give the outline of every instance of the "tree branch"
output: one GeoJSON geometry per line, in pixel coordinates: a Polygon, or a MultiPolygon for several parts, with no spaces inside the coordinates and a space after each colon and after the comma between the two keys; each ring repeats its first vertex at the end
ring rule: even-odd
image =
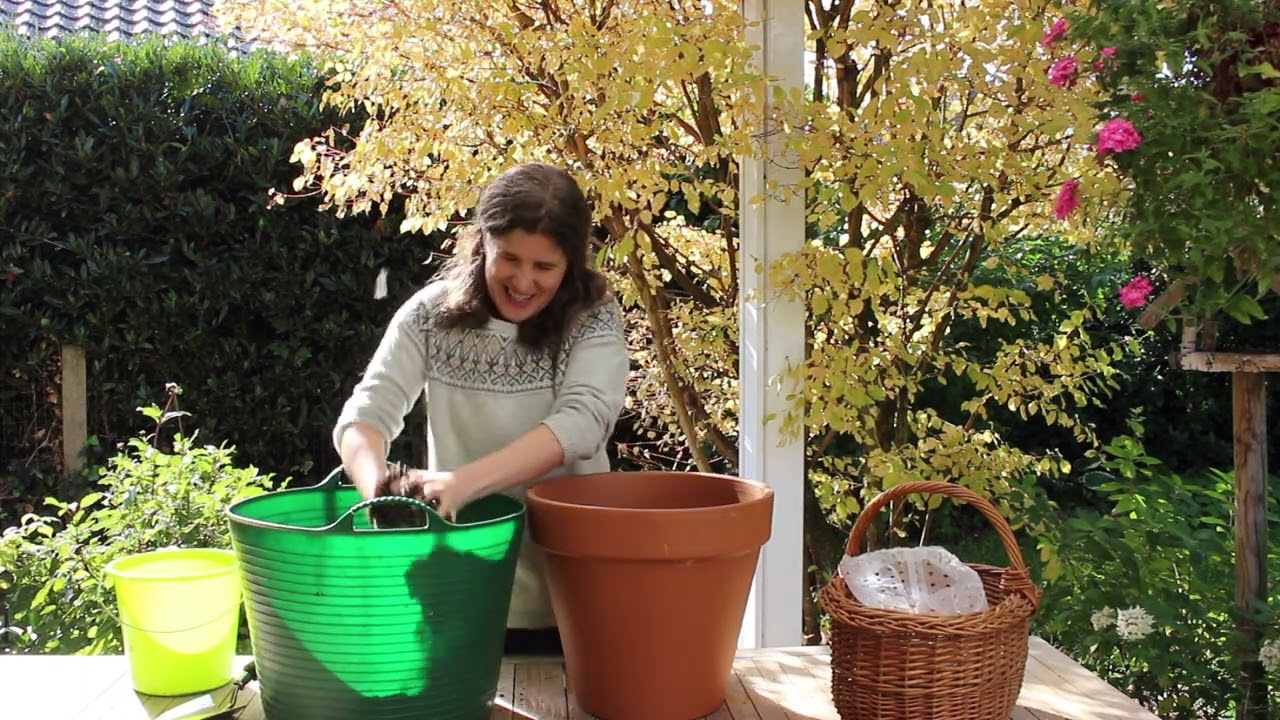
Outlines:
{"type": "Polygon", "coordinates": [[[712,308],[722,306],[723,302],[706,290],[684,270],[685,263],[696,268],[700,274],[709,275],[707,271],[686,258],[683,263],[676,257],[675,250],[668,247],[663,239],[657,234],[653,225],[646,223],[638,223],[639,228],[649,237],[652,251],[662,267],[671,273],[672,279],[684,290],[689,293],[690,297],[704,307],[712,308]]]}
{"type": "MultiPolygon", "coordinates": [[[[637,253],[633,252],[628,255],[628,273],[635,284],[653,335],[653,343],[658,356],[660,369],[687,446],[696,465],[701,472],[709,473],[713,471],[708,459],[699,442],[699,435],[688,405],[684,386],[675,375],[675,364],[671,346],[671,336],[667,323],[667,319],[662,311],[637,253]]],[[[621,237],[622,223],[615,218],[611,218],[611,224],[621,237]]]]}
{"type": "Polygon", "coordinates": [[[613,10],[616,5],[616,0],[605,0],[596,14],[592,17],[593,25],[597,30],[602,30],[609,20],[613,10]]]}

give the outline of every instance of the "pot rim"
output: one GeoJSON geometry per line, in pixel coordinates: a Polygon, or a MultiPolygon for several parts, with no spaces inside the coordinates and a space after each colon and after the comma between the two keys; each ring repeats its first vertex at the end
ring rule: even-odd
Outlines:
{"type": "Polygon", "coordinates": [[[680,514],[694,514],[736,507],[744,507],[770,501],[775,494],[772,487],[760,481],[726,474],[695,471],[642,470],[638,471],[615,471],[562,475],[537,482],[526,489],[525,496],[526,504],[538,504],[573,510],[607,510],[614,513],[645,515],[661,513],[665,515],[680,514]],[[761,491],[759,496],[730,503],[693,507],[655,508],[635,508],[568,502],[543,497],[536,491],[545,484],[597,476],[601,477],[618,475],[636,476],[653,475],[693,475],[708,478],[726,480],[751,487],[761,491]]]}

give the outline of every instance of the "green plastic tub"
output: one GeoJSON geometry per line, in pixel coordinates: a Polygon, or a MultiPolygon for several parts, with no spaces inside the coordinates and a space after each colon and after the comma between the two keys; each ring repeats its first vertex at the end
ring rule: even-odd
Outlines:
{"type": "Polygon", "coordinates": [[[315,487],[277,491],[238,502],[228,509],[233,545],[240,563],[245,608],[266,717],[270,720],[391,720],[399,718],[442,720],[487,720],[502,660],[506,620],[525,518],[525,504],[506,495],[492,495],[470,504],[452,524],[418,501],[390,496],[363,501],[338,468],[315,487]],[[385,502],[412,505],[427,513],[427,526],[395,529],[374,529],[365,509],[385,502]]]}

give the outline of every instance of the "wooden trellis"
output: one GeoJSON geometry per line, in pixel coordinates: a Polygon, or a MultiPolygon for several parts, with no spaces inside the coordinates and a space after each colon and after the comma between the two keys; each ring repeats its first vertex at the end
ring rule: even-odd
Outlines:
{"type": "MultiPolygon", "coordinates": [[[[1200,325],[1183,327],[1180,348],[1169,357],[1172,367],[1191,371],[1232,373],[1235,523],[1235,600],[1238,608],[1236,657],[1240,697],[1236,718],[1262,720],[1268,717],[1266,677],[1258,658],[1264,628],[1255,618],[1267,601],[1266,572],[1267,546],[1267,458],[1266,373],[1280,370],[1280,354],[1216,352],[1216,320],[1200,325]]],[[[1137,322],[1144,328],[1151,330],[1185,294],[1187,281],[1177,280],[1151,304],[1137,322]]],[[[1280,279],[1271,289],[1280,293],[1280,279]]]]}

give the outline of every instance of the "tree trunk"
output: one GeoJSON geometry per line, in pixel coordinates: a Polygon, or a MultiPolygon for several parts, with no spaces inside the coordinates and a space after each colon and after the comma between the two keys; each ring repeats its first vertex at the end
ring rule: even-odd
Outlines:
{"type": "Polygon", "coordinates": [[[809,581],[805,596],[805,615],[802,626],[807,642],[816,644],[821,641],[820,624],[821,609],[814,596],[835,572],[839,561],[844,554],[845,542],[836,529],[829,523],[817,497],[812,482],[808,480],[806,475],[804,505],[804,542],[806,559],[813,570],[804,574],[809,581]]]}

